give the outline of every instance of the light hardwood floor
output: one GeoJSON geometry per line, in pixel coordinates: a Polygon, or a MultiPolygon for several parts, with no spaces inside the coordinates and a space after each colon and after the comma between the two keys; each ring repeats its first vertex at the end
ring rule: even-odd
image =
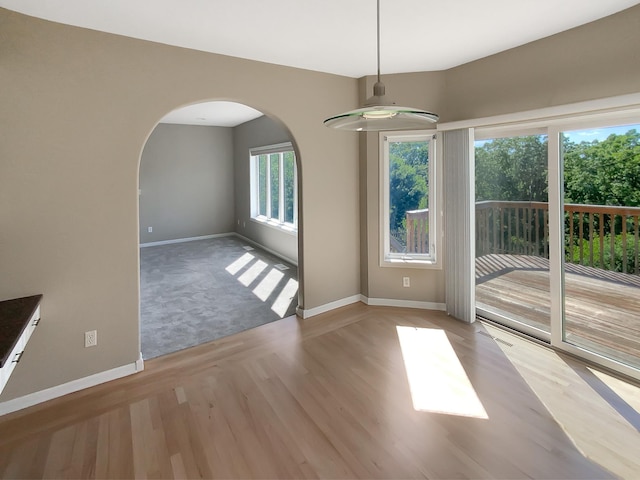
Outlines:
{"type": "Polygon", "coordinates": [[[0,418],[0,473],[3,478],[570,478],[638,478],[640,474],[640,389],[535,344],[480,323],[465,325],[439,312],[367,306],[356,304],[305,321],[292,317],[201,346],[148,361],[143,372],[0,418]],[[445,400],[435,411],[415,410],[407,372],[430,374],[422,398],[445,400]],[[475,396],[486,415],[466,416],[463,410],[473,404],[468,395],[475,396]],[[464,409],[455,415],[446,413],[448,403],[464,409]],[[422,362],[417,369],[404,369],[414,358],[422,362]],[[411,353],[407,349],[429,339],[420,351],[411,353]],[[400,344],[399,331],[411,341],[400,344]]]}

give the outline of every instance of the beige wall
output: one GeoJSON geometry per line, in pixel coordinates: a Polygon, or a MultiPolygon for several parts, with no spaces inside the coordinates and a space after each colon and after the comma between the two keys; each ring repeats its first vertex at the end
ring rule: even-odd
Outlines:
{"type": "Polygon", "coordinates": [[[144,147],[140,164],[139,185],[140,243],[178,239],[233,232],[234,228],[234,175],[233,128],[186,125],[159,124],[153,131],[144,147]],[[153,227],[150,234],[147,227],[153,227]]]}
{"type": "MultiPolygon", "coordinates": [[[[366,174],[361,180],[361,195],[366,201],[361,202],[361,220],[367,224],[363,229],[366,233],[366,239],[361,240],[362,272],[363,294],[371,298],[393,299],[437,303],[444,303],[444,273],[442,269],[424,269],[380,266],[380,250],[379,141],[379,133],[370,132],[361,134],[360,163],[366,174]],[[411,288],[402,287],[402,279],[406,276],[411,278],[411,288]],[[366,251],[367,259],[363,258],[366,251]]],[[[444,76],[440,71],[399,75],[388,75],[383,78],[387,95],[399,105],[410,106],[426,109],[437,113],[445,110],[444,100],[444,76]]],[[[360,81],[361,93],[364,87],[367,96],[371,95],[375,77],[368,77],[360,81]]]]}
{"type": "Polygon", "coordinates": [[[249,152],[251,148],[289,142],[293,141],[285,127],[278,122],[266,116],[261,117],[238,126],[233,129],[235,168],[235,212],[236,216],[235,229],[238,233],[274,251],[287,259],[297,263],[298,259],[297,235],[285,232],[272,227],[261,224],[251,220],[250,183],[250,171],[249,152]]]}
{"type": "Polygon", "coordinates": [[[556,35],[446,71],[446,109],[441,112],[443,121],[461,120],[559,105],[631,93],[640,92],[640,5],[608,17],[556,35]]]}
{"type": "Polygon", "coordinates": [[[43,319],[1,397],[0,402],[134,362],[139,356],[138,233],[138,167],[143,146],[161,116],[180,106],[206,100],[228,100],[242,102],[281,120],[288,127],[300,153],[304,227],[301,232],[306,257],[300,270],[305,309],[360,293],[357,136],[324,128],[321,121],[331,114],[357,105],[357,80],[347,78],[193,51],[43,21],[0,9],[0,232],[0,299],[43,293],[43,319]],[[87,349],[83,348],[83,333],[97,328],[99,346],[87,349]],[[340,232],[339,247],[327,253],[327,242],[334,239],[332,231],[340,232]]]}

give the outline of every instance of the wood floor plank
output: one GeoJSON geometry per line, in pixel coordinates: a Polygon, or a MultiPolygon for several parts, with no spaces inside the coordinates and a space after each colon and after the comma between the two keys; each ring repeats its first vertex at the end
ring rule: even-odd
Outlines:
{"type": "MultiPolygon", "coordinates": [[[[502,478],[633,478],[629,472],[640,471],[640,406],[638,386],[605,375],[547,349],[480,324],[467,325],[438,312],[357,304],[306,320],[290,318],[205,345],[149,361],[144,372],[0,417],[0,477],[5,478],[502,478]],[[450,414],[444,410],[414,409],[406,364],[408,352],[402,350],[397,327],[438,334],[439,341],[420,355],[437,363],[445,378],[463,374],[467,380],[452,382],[460,389],[469,384],[489,418],[450,414]],[[440,351],[440,345],[454,356],[450,358],[440,351]]],[[[433,377],[426,391],[429,397],[441,396],[445,386],[433,377]]]]}

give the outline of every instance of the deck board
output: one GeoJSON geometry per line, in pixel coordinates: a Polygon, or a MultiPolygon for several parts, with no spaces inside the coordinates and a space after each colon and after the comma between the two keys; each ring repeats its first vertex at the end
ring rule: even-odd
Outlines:
{"type": "MultiPolygon", "coordinates": [[[[640,276],[604,271],[595,268],[572,264],[565,266],[565,320],[567,341],[583,347],[592,349],[618,360],[636,367],[640,367],[640,276]]],[[[503,315],[512,316],[515,320],[550,332],[550,306],[549,261],[544,258],[519,255],[499,255],[493,254],[477,258],[476,263],[476,302],[479,307],[503,315]]]]}

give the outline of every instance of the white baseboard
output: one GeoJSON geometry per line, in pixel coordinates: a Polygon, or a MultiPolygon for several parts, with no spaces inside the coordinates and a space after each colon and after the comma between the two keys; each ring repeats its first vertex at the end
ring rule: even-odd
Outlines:
{"type": "Polygon", "coordinates": [[[362,302],[368,305],[375,306],[383,306],[400,307],[441,311],[446,311],[446,306],[445,303],[417,301],[379,298],[369,298],[362,295],[362,302]]]}
{"type": "Polygon", "coordinates": [[[180,243],[201,240],[230,236],[235,234],[232,232],[230,233],[215,234],[209,235],[183,238],[175,239],[153,242],[144,243],[139,245],[141,248],[148,247],[164,245],[180,243]]]}
{"type": "Polygon", "coordinates": [[[316,307],[309,309],[300,309],[298,308],[296,312],[300,317],[304,319],[308,318],[345,306],[362,301],[362,295],[358,294],[338,300],[316,307]]]}
{"type": "Polygon", "coordinates": [[[173,244],[193,241],[210,239],[231,236],[235,236],[246,242],[258,247],[259,248],[270,253],[275,256],[297,267],[298,265],[297,260],[288,257],[267,247],[236,232],[231,232],[227,233],[216,234],[194,237],[183,238],[145,243],[139,245],[140,248],[173,244]]]}
{"type": "Polygon", "coordinates": [[[266,251],[279,258],[297,267],[298,265],[297,260],[292,259],[263,245],[240,234],[236,232],[234,232],[230,235],[234,235],[242,240],[247,242],[261,249],[266,251]]]}
{"type": "Polygon", "coordinates": [[[13,412],[75,392],[133,374],[141,371],[145,368],[141,356],[136,362],[92,375],[36,392],[20,397],[0,403],[0,416],[13,412]]]}
{"type": "Polygon", "coordinates": [[[369,298],[361,294],[348,297],[313,308],[309,309],[296,308],[296,314],[304,319],[312,317],[345,306],[355,303],[361,302],[367,305],[376,306],[382,306],[399,307],[420,309],[429,310],[446,311],[446,307],[445,303],[404,300],[377,298],[369,298]]]}

